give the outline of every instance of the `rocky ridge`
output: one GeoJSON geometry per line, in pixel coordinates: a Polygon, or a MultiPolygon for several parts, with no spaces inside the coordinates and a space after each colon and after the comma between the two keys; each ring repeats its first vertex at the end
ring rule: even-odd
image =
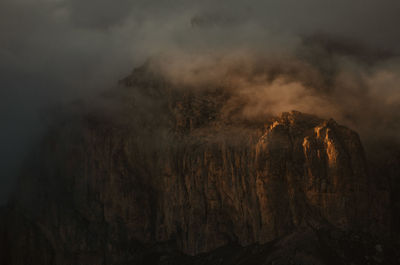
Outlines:
{"type": "MultiPolygon", "coordinates": [[[[283,244],[288,236],[301,234],[300,238],[314,238],[321,231],[338,231],[384,237],[390,233],[389,192],[376,188],[368,167],[363,148],[357,133],[335,122],[295,111],[284,113],[279,117],[266,117],[263,123],[228,119],[221,114],[221,104],[230,94],[214,89],[194,93],[170,89],[162,79],[146,83],[141,77],[146,73],[139,72],[122,81],[126,93],[137,100],[124,96],[125,104],[121,111],[98,113],[87,112],[55,126],[44,139],[21,177],[15,197],[4,212],[1,226],[2,248],[6,250],[0,257],[7,264],[178,264],[181,258],[187,263],[190,256],[198,255],[200,264],[204,253],[219,253],[221,247],[235,245],[241,248],[269,244],[283,244]],[[139,104],[139,100],[151,98],[150,103],[139,104]],[[168,254],[163,258],[161,254],[150,253],[181,253],[180,255],[168,254]],[[147,89],[133,92],[138,87],[147,89]]],[[[325,259],[317,259],[309,263],[304,259],[297,259],[302,264],[328,264],[325,259]]],[[[274,252],[268,251],[261,255],[268,265],[274,252]]],[[[299,248],[301,240],[294,240],[299,248]]]]}

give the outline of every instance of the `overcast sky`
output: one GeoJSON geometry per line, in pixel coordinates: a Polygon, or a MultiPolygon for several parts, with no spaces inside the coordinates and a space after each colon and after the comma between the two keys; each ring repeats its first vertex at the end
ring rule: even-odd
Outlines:
{"type": "Polygon", "coordinates": [[[1,117],[0,140],[0,202],[5,200],[15,180],[22,159],[43,129],[42,115],[45,110],[66,102],[96,94],[103,89],[111,87],[134,68],[152,56],[177,52],[197,53],[226,52],[237,49],[262,50],[285,50],[296,46],[301,37],[318,32],[355,39],[368,45],[396,53],[400,53],[400,0],[283,0],[269,1],[243,0],[220,1],[104,0],[0,0],[0,99],[1,117]]]}

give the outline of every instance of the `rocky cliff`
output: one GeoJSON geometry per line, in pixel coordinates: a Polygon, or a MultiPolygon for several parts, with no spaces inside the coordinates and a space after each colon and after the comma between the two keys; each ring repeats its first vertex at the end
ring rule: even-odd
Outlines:
{"type": "MultiPolygon", "coordinates": [[[[118,99],[119,106],[103,104],[101,108],[82,111],[55,124],[35,151],[22,175],[14,198],[2,214],[1,237],[3,264],[175,264],[194,263],[189,256],[214,251],[217,257],[226,257],[219,247],[237,245],[245,256],[247,249],[242,247],[269,244],[287,244],[293,239],[281,239],[297,233],[306,241],[319,235],[303,231],[324,231],[328,228],[343,233],[358,233],[383,236],[390,233],[389,192],[378,190],[368,168],[363,148],[357,133],[330,120],[294,111],[255,121],[241,119],[224,109],[224,104],[229,98],[229,92],[216,88],[201,90],[176,88],[139,68],[133,75],[121,82],[120,93],[110,96],[118,99]],[[160,251],[181,254],[160,260],[160,251]]],[[[310,264],[326,264],[322,261],[314,261],[310,264]]],[[[309,264],[305,258],[300,264],[309,264]]],[[[240,264],[237,260],[230,264],[240,264]]]]}

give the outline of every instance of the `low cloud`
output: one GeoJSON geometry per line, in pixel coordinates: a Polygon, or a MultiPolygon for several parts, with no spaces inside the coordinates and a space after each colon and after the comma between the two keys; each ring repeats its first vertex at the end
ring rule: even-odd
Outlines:
{"type": "Polygon", "coordinates": [[[179,73],[174,82],[214,82],[217,78],[234,84],[236,100],[247,98],[249,103],[241,113],[248,117],[277,112],[289,108],[335,117],[340,121],[373,136],[371,127],[378,128],[376,134],[398,136],[399,90],[398,86],[399,66],[398,59],[400,36],[398,32],[400,5],[398,1],[325,1],[309,0],[300,2],[294,0],[272,1],[212,1],[100,0],[2,0],[0,4],[0,99],[2,126],[0,137],[1,145],[6,147],[0,152],[1,166],[1,193],[5,199],[18,173],[18,169],[24,155],[45,127],[39,113],[50,106],[58,106],[76,99],[89,98],[112,86],[121,78],[150,58],[167,58],[170,63],[165,69],[169,74],[179,73]],[[232,79],[235,70],[239,75],[232,79]]]}

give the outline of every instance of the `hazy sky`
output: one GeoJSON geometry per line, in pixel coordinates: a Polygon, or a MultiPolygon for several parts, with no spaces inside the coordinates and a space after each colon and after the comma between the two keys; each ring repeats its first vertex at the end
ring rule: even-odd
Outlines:
{"type": "Polygon", "coordinates": [[[42,116],[60,104],[76,99],[93,95],[106,88],[112,87],[117,81],[151,56],[180,52],[197,54],[227,52],[239,49],[276,51],[294,48],[302,37],[318,32],[353,39],[380,49],[400,53],[400,0],[291,0],[263,1],[247,0],[217,1],[107,0],[0,0],[0,101],[1,112],[0,145],[0,202],[5,200],[15,180],[21,161],[44,127],[42,116]]]}

